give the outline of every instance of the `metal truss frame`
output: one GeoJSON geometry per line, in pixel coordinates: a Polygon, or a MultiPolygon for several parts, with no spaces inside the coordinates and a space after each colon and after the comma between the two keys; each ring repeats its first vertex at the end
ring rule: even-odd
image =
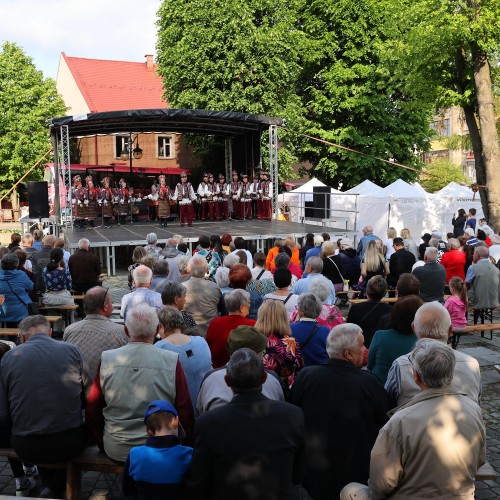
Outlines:
{"type": "Polygon", "coordinates": [[[278,175],[278,140],[277,125],[270,125],[269,130],[269,159],[270,179],[272,183],[273,188],[272,197],[272,211],[276,220],[279,214],[278,199],[278,182],[279,184],[278,175]]]}

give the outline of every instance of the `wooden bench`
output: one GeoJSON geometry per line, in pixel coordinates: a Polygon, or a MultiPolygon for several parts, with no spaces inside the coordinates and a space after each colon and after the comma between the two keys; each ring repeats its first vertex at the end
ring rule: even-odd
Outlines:
{"type": "MultiPolygon", "coordinates": [[[[81,481],[82,473],[88,471],[93,471],[97,472],[119,474],[123,473],[124,466],[115,462],[108,457],[95,446],[85,449],[81,455],[66,463],[56,464],[36,464],[42,467],[51,468],[57,468],[61,469],[66,468],[67,473],[66,488],[66,500],[80,500],[81,496],[81,481]]],[[[18,458],[13,448],[0,448],[0,456],[8,458],[18,458]]]]}
{"type": "Polygon", "coordinates": [[[42,306],[44,305],[38,307],[39,311],[43,314],[46,312],[55,311],[60,312],[63,318],[65,325],[65,327],[71,324],[71,320],[73,312],[79,308],[79,306],[75,304],[70,305],[54,305],[42,306]]]}
{"type": "MultiPolygon", "coordinates": [[[[0,335],[16,337],[19,335],[19,329],[17,328],[10,328],[4,327],[6,328],[0,328],[0,335]]],[[[52,326],[56,321],[62,319],[62,316],[49,315],[44,317],[47,319],[52,326]]]]}
{"type": "Polygon", "coordinates": [[[453,348],[455,348],[458,346],[461,336],[465,334],[471,334],[476,332],[480,332],[483,338],[485,330],[490,332],[490,341],[492,338],[494,330],[500,330],[500,323],[491,323],[489,324],[478,324],[468,325],[463,328],[454,328],[452,334],[450,341],[453,348]]]}
{"type": "MultiPolygon", "coordinates": [[[[383,297],[380,302],[385,303],[393,303],[397,302],[398,298],[396,297],[383,297]]],[[[358,304],[366,302],[369,299],[350,299],[349,302],[351,304],[358,304]]]]}

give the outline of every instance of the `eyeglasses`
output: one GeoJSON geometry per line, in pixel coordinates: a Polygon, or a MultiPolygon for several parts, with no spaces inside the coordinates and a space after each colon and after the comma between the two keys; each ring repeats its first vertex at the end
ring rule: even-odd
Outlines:
{"type": "Polygon", "coordinates": [[[102,298],[102,300],[99,309],[103,310],[105,305],[107,296],[109,290],[109,286],[108,288],[105,288],[105,292],[102,298]]]}

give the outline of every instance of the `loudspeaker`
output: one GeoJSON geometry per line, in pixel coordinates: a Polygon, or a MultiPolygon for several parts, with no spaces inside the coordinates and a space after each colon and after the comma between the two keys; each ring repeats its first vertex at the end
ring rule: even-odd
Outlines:
{"type": "Polygon", "coordinates": [[[29,218],[34,219],[49,218],[49,207],[48,184],[46,181],[36,182],[38,181],[31,181],[27,183],[28,185],[29,218]]]}
{"type": "Polygon", "coordinates": [[[330,200],[331,188],[327,186],[318,186],[313,188],[313,203],[315,211],[314,217],[320,219],[329,218],[330,200]]]}

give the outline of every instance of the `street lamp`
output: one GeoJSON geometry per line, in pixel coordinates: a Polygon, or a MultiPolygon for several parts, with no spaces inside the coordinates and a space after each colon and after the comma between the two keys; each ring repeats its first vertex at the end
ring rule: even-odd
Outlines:
{"type": "Polygon", "coordinates": [[[138,134],[133,141],[131,132],[124,148],[121,152],[120,157],[123,161],[129,160],[130,169],[130,173],[132,173],[133,158],[138,160],[142,158],[143,152],[139,145],[138,138],[138,134]],[[134,142],[136,142],[136,148],[132,149],[134,142]]]}

